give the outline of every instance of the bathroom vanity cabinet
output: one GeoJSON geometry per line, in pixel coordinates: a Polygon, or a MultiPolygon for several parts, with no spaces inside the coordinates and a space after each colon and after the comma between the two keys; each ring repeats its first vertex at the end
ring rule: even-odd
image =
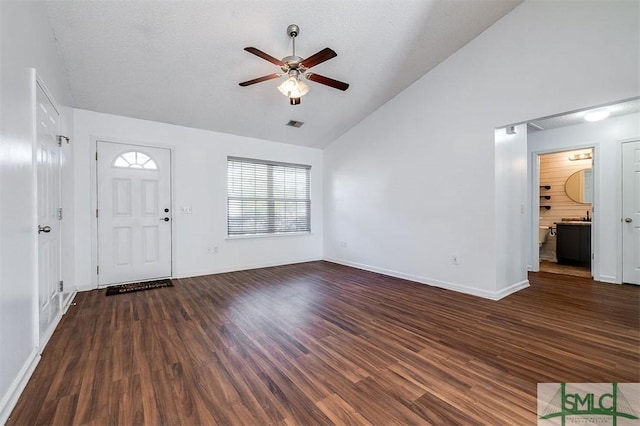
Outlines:
{"type": "Polygon", "coordinates": [[[591,222],[561,222],[556,224],[557,230],[556,244],[557,242],[556,255],[559,264],[583,264],[588,265],[591,261],[591,222]]]}

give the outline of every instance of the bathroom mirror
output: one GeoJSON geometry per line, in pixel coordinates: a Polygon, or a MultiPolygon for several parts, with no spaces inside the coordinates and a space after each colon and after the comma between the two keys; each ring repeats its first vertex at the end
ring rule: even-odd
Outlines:
{"type": "Polygon", "coordinates": [[[568,177],[565,183],[565,192],[569,198],[576,202],[586,204],[591,204],[593,200],[593,185],[592,168],[587,168],[577,171],[568,177]]]}

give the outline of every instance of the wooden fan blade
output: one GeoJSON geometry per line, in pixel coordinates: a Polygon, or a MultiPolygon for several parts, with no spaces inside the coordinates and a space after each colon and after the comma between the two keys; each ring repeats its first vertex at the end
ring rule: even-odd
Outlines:
{"type": "Polygon", "coordinates": [[[313,55],[308,58],[301,61],[301,65],[308,69],[321,63],[333,58],[337,56],[336,52],[329,48],[326,48],[313,55]]]}
{"type": "Polygon", "coordinates": [[[278,66],[283,66],[284,64],[281,60],[277,59],[258,49],[254,47],[246,47],[244,50],[255,55],[272,63],[278,66]]]}
{"type": "Polygon", "coordinates": [[[349,84],[333,79],[320,75],[312,73],[306,73],[305,75],[307,79],[312,81],[332,87],[339,90],[345,91],[349,88],[349,84]]]}
{"type": "Polygon", "coordinates": [[[274,73],[269,75],[264,76],[251,80],[239,83],[240,86],[245,87],[254,84],[277,78],[281,76],[281,74],[274,73]]]}

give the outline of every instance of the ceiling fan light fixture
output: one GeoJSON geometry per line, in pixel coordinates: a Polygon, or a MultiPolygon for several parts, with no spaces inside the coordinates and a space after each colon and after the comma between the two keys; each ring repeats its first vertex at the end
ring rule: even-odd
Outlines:
{"type": "MultiPolygon", "coordinates": [[[[300,32],[300,28],[296,24],[292,24],[287,27],[287,34],[291,37],[293,46],[292,55],[284,57],[280,60],[254,47],[245,47],[244,50],[265,60],[279,67],[282,72],[289,76],[283,83],[278,86],[278,89],[283,95],[289,97],[291,106],[300,104],[300,98],[309,92],[309,86],[300,80],[300,76],[304,75],[307,80],[343,91],[348,90],[349,84],[327,77],[318,74],[306,72],[311,68],[337,56],[336,52],[327,47],[308,57],[304,58],[296,55],[295,40],[300,32]]],[[[244,87],[281,77],[282,73],[274,73],[239,83],[240,87],[244,87]]]]}
{"type": "Polygon", "coordinates": [[[297,75],[293,75],[286,80],[280,85],[278,86],[278,90],[285,96],[289,97],[291,99],[295,98],[299,98],[305,95],[309,92],[309,88],[307,84],[302,81],[298,79],[297,75]]]}

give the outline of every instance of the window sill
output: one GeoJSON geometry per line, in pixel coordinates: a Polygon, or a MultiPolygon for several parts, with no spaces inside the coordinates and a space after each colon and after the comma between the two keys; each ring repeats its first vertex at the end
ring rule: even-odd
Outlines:
{"type": "Polygon", "coordinates": [[[255,234],[239,235],[227,236],[224,240],[239,240],[254,239],[271,238],[294,237],[305,236],[309,236],[316,235],[311,232],[294,232],[292,233],[283,233],[261,234],[255,234]]]}

